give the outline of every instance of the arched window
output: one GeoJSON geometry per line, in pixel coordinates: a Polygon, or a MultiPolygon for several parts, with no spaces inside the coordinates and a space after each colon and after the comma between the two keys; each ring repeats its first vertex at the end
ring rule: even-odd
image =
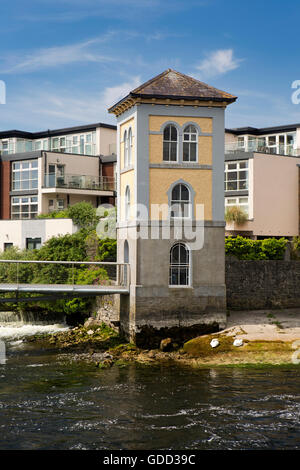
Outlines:
{"type": "Polygon", "coordinates": [[[127,186],[125,192],[125,220],[129,220],[130,216],[130,190],[129,186],[127,186]]]}
{"type": "Polygon", "coordinates": [[[178,148],[178,133],[176,127],[173,125],[167,125],[164,130],[163,137],[163,160],[166,161],[171,161],[176,162],[177,160],[178,148]]]}
{"type": "Polygon", "coordinates": [[[190,162],[196,162],[197,160],[197,147],[198,133],[196,127],[192,125],[187,125],[184,130],[183,135],[183,161],[190,162]]]}
{"type": "Polygon", "coordinates": [[[170,249],[170,258],[169,281],[169,286],[186,286],[190,285],[190,255],[188,247],[183,243],[177,243],[170,249]]]}
{"type": "Polygon", "coordinates": [[[131,165],[132,148],[132,131],[131,126],[128,131],[128,141],[127,145],[128,149],[128,159],[127,166],[131,165]]]}
{"type": "Polygon", "coordinates": [[[170,215],[174,218],[181,218],[185,217],[186,218],[191,217],[191,203],[190,190],[185,184],[179,183],[172,189],[171,198],[171,211],[170,215]]]}
{"type": "Polygon", "coordinates": [[[128,149],[128,137],[127,130],[125,130],[124,135],[124,167],[126,168],[128,165],[129,147],[128,149]]]}
{"type": "MultiPolygon", "coordinates": [[[[125,240],[124,245],[124,263],[129,263],[129,247],[128,242],[129,241],[125,240]]],[[[124,283],[125,287],[127,285],[129,276],[128,275],[128,266],[124,266],[124,283]]]]}

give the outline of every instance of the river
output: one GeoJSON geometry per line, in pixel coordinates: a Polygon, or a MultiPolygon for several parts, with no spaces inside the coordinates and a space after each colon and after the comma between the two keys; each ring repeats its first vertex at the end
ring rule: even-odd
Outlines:
{"type": "Polygon", "coordinates": [[[220,368],[198,369],[164,366],[151,366],[132,365],[125,367],[114,366],[110,369],[100,370],[93,365],[74,361],[71,356],[25,346],[15,333],[11,338],[6,337],[6,360],[0,366],[0,449],[102,449],[151,450],[172,449],[176,450],[197,449],[300,449],[300,368],[280,367],[254,368],[220,368]]]}

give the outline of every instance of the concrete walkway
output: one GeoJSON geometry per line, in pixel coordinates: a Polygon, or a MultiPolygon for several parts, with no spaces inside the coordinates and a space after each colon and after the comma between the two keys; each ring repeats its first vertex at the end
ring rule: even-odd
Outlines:
{"type": "Polygon", "coordinates": [[[227,321],[227,328],[221,333],[225,333],[229,336],[237,336],[242,339],[252,340],[275,341],[289,341],[300,340],[300,309],[284,309],[280,310],[269,310],[247,311],[230,311],[227,321]]]}

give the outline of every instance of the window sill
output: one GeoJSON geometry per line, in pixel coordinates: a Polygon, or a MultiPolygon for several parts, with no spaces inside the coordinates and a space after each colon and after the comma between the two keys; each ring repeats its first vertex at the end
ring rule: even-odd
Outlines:
{"type": "Polygon", "coordinates": [[[168,287],[171,289],[191,289],[192,291],[193,287],[190,285],[169,285],[168,287]]]}
{"type": "Polygon", "coordinates": [[[134,166],[132,165],[128,165],[130,166],[124,167],[121,171],[120,169],[120,174],[122,174],[132,170],[134,170],[134,166]]]}

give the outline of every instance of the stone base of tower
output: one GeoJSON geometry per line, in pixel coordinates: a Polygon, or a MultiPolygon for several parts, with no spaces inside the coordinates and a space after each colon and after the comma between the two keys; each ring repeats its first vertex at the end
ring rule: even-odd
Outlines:
{"type": "MultiPolygon", "coordinates": [[[[133,239],[129,237],[126,241],[118,238],[118,247],[119,261],[124,260],[124,243],[128,250],[131,273],[130,295],[120,303],[120,330],[128,339],[141,347],[150,348],[158,348],[162,338],[171,337],[174,342],[181,343],[197,336],[222,330],[226,327],[225,255],[224,244],[224,223],[210,222],[205,222],[204,233],[204,243],[201,249],[190,251],[191,273],[191,286],[169,286],[169,276],[170,248],[177,242],[172,231],[169,239],[133,239]]],[[[122,228],[118,228],[120,237],[122,228]]]]}
{"type": "Polygon", "coordinates": [[[225,328],[226,324],[225,286],[202,286],[195,289],[180,289],[170,292],[168,288],[150,288],[136,287],[130,297],[130,315],[120,315],[120,327],[123,334],[131,341],[141,347],[148,348],[157,348],[163,338],[171,337],[174,342],[182,343],[194,337],[218,331],[225,328]]]}

